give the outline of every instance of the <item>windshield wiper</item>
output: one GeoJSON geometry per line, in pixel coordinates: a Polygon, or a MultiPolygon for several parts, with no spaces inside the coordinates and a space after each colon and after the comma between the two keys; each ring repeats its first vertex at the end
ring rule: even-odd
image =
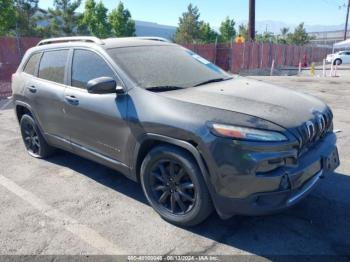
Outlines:
{"type": "Polygon", "coordinates": [[[155,86],[153,87],[147,87],[145,88],[146,90],[159,92],[164,91],[169,91],[173,90],[184,89],[184,87],[174,86],[155,86]]]}
{"type": "Polygon", "coordinates": [[[194,87],[195,87],[208,84],[211,83],[225,81],[233,78],[231,77],[227,77],[229,78],[216,78],[212,79],[202,82],[199,83],[194,85],[194,87]]]}

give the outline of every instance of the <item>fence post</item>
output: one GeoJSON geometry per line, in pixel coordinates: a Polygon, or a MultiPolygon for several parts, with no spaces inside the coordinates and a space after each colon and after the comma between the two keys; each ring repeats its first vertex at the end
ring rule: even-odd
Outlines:
{"type": "Polygon", "coordinates": [[[245,56],[246,42],[244,42],[243,47],[243,55],[242,59],[241,70],[244,68],[245,60],[245,56]]]}
{"type": "Polygon", "coordinates": [[[272,57],[272,44],[273,43],[269,42],[269,64],[272,63],[273,58],[272,57]]]}
{"type": "Polygon", "coordinates": [[[230,65],[229,63],[230,72],[232,72],[233,62],[233,39],[231,36],[230,47],[230,65]]]}
{"type": "Polygon", "coordinates": [[[217,48],[218,36],[216,36],[214,50],[214,63],[216,66],[217,58],[217,48]]]}
{"type": "Polygon", "coordinates": [[[264,43],[259,44],[261,45],[260,61],[260,68],[263,68],[263,63],[264,49],[264,43]]]}
{"type": "Polygon", "coordinates": [[[270,76],[273,76],[274,69],[275,65],[275,61],[273,58],[272,62],[270,74],[270,76]]]}

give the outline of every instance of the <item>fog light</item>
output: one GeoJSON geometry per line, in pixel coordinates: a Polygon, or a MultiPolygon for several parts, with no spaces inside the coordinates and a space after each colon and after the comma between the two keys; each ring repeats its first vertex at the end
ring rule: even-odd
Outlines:
{"type": "Polygon", "coordinates": [[[291,186],[288,175],[286,174],[282,176],[280,184],[280,190],[287,190],[291,188],[291,186]]]}

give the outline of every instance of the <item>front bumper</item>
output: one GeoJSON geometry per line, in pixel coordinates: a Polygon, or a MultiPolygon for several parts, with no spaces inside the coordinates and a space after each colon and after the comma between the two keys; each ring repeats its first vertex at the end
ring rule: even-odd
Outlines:
{"type": "MultiPolygon", "coordinates": [[[[330,133],[319,141],[303,155],[298,158],[297,162],[292,166],[282,166],[270,172],[266,172],[262,174],[256,172],[253,166],[257,166],[264,157],[256,157],[258,153],[251,153],[245,152],[243,156],[246,162],[241,164],[240,169],[225,161],[217,162],[217,167],[220,172],[212,182],[216,191],[212,195],[214,204],[219,215],[223,218],[228,218],[236,214],[245,215],[260,215],[272,213],[285,209],[297,203],[312,191],[321,178],[328,176],[335,168],[339,166],[339,160],[336,145],[336,134],[330,133]],[[240,172],[246,168],[246,173],[240,172]]],[[[287,158],[293,152],[284,151],[279,152],[267,152],[267,156],[272,155],[276,158],[279,156],[287,158]]],[[[233,156],[237,150],[237,146],[231,146],[233,156]]],[[[263,156],[266,152],[260,152],[263,156]]]]}

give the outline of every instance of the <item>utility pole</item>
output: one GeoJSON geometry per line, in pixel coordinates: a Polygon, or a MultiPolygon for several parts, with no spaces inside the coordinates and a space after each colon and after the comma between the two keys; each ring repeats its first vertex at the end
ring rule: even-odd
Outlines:
{"type": "MultiPolygon", "coordinates": [[[[249,19],[248,30],[249,40],[251,41],[255,41],[255,0],[249,0],[249,19]]],[[[349,4],[350,2],[350,0],[349,0],[349,4]]]]}
{"type": "Polygon", "coordinates": [[[348,23],[349,16],[350,6],[350,0],[348,0],[347,12],[345,24],[344,39],[345,40],[347,39],[348,23]]]}

